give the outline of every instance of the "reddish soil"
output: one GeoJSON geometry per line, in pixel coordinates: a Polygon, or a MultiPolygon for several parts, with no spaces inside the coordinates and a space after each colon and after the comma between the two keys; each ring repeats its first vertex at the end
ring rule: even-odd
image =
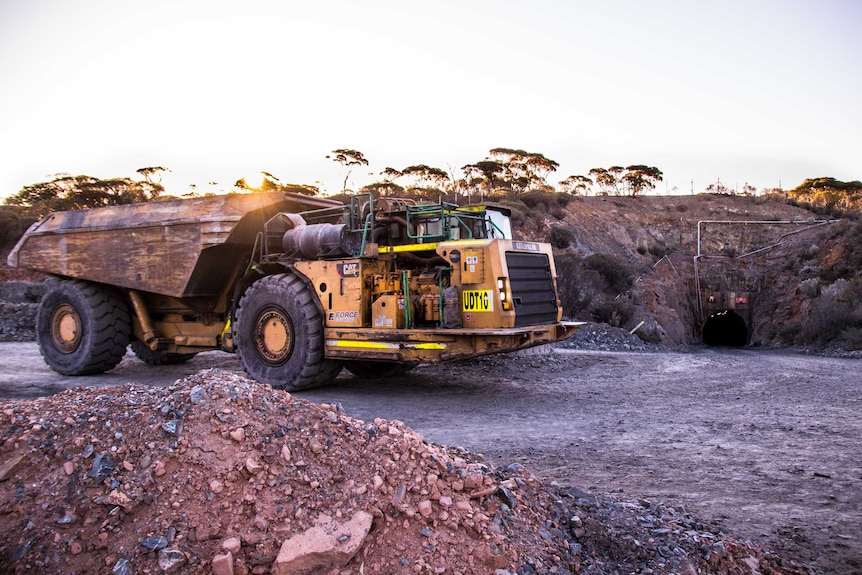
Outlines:
{"type": "Polygon", "coordinates": [[[0,571],[19,573],[280,573],[277,558],[284,543],[324,519],[339,524],[361,511],[373,515],[372,527],[353,557],[291,572],[344,574],[445,573],[648,573],[807,574],[803,566],[734,539],[682,512],[645,500],[631,504],[545,484],[519,464],[496,470],[462,449],[430,444],[399,421],[379,419],[365,422],[346,416],[336,404],[316,405],[221,370],[206,370],[166,387],[79,388],[41,399],[5,401],[0,406],[0,529],[8,535],[0,545],[0,571]]]}

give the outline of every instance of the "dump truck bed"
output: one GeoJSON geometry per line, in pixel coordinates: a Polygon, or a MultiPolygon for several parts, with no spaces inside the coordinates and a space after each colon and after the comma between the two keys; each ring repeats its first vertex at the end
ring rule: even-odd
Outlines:
{"type": "Polygon", "coordinates": [[[217,295],[238,262],[247,262],[263,224],[278,212],[299,212],[342,205],[335,201],[296,194],[268,193],[223,195],[51,213],[28,229],[8,257],[9,266],[31,269],[58,276],[81,279],[174,297],[209,297],[217,295]]]}

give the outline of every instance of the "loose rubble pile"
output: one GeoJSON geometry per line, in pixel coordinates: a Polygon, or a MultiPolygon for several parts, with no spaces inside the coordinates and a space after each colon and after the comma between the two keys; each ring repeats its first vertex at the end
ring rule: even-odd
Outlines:
{"type": "Polygon", "coordinates": [[[573,337],[557,345],[568,348],[603,351],[665,351],[669,349],[667,345],[644,342],[641,338],[625,329],[615,327],[602,323],[593,323],[589,322],[577,330],[573,337]]]}
{"type": "Polygon", "coordinates": [[[38,305],[31,303],[12,303],[0,301],[0,341],[31,341],[35,340],[35,322],[38,305]]]}
{"type": "Polygon", "coordinates": [[[419,574],[647,573],[806,574],[808,569],[728,537],[682,512],[644,500],[628,502],[593,496],[574,488],[544,484],[519,464],[496,470],[463,449],[430,444],[400,422],[377,419],[368,423],[346,416],[338,405],[316,405],[217,368],[202,371],[165,388],[130,386],[96,389],[75,389],[37,400],[0,402],[0,531],[0,573],[110,573],[122,575],[153,573],[276,574],[419,574]]]}
{"type": "Polygon", "coordinates": [[[9,281],[0,281],[0,341],[33,341],[35,337],[35,323],[38,304],[45,290],[45,282],[9,281]]]}

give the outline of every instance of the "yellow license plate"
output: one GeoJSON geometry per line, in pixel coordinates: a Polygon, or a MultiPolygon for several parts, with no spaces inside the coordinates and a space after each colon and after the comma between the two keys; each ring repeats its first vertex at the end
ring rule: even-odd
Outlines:
{"type": "Polygon", "coordinates": [[[462,293],[462,310],[465,312],[493,312],[493,294],[492,290],[464,290],[462,293]]]}

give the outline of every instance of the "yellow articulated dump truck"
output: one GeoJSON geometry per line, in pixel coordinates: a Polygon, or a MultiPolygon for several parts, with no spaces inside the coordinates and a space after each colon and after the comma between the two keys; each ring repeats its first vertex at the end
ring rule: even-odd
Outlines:
{"type": "Polygon", "coordinates": [[[400,375],[421,363],[461,360],[481,355],[514,351],[571,337],[580,324],[563,321],[550,245],[513,239],[507,210],[490,206],[461,207],[444,203],[425,204],[410,200],[356,195],[347,203],[293,194],[257,193],[225,195],[52,213],[31,227],[8,256],[9,265],[47,273],[57,279],[42,299],[37,318],[37,339],[46,364],[62,375],[81,375],[108,371],[119,363],[128,347],[147,364],[179,363],[202,351],[219,349],[237,353],[251,378],[289,391],[326,384],[344,368],[362,378],[400,375]]]}

